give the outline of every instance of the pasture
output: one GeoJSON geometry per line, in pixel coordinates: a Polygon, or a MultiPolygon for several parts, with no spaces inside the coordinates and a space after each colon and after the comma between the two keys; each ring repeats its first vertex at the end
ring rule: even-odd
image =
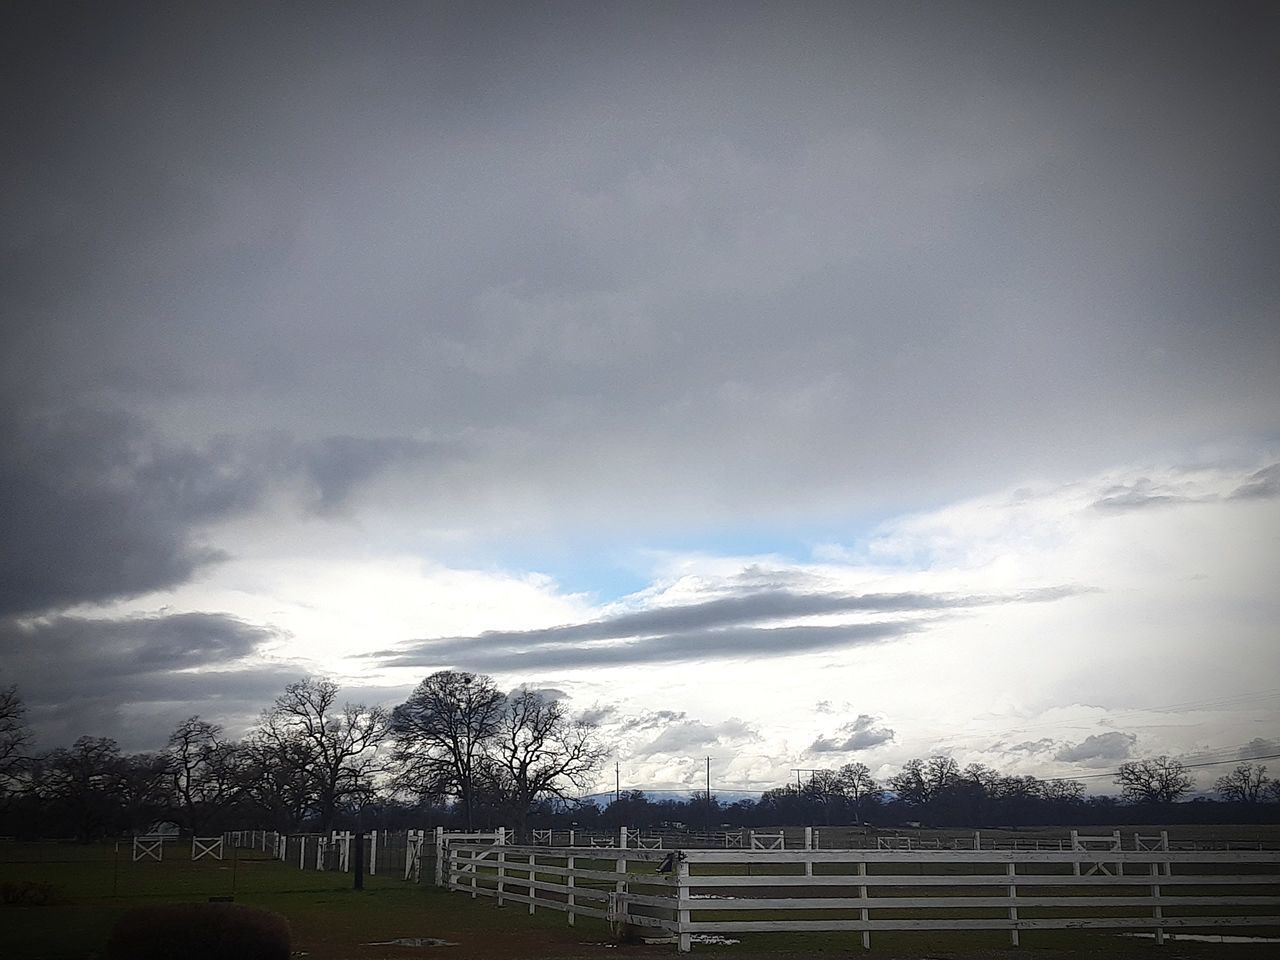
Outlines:
{"type": "MultiPolygon", "coordinates": [[[[83,960],[100,955],[111,924],[132,905],[234,896],[236,901],[277,911],[289,919],[294,935],[294,951],[301,960],[375,960],[422,957],[509,958],[676,957],[674,945],[614,944],[606,922],[581,915],[571,928],[562,913],[542,909],[531,915],[518,903],[499,908],[492,900],[401,881],[392,874],[366,878],[366,891],[354,892],[350,874],[305,870],[246,849],[223,860],[190,861],[190,842],[169,842],[162,861],[133,862],[129,844],[92,846],[69,844],[0,844],[0,884],[50,883],[55,901],[45,905],[0,905],[0,955],[10,960],[83,960]],[[404,938],[435,938],[453,945],[414,947],[385,943],[404,938]]],[[[1108,933],[1047,931],[1024,935],[1021,947],[1010,947],[1006,936],[994,931],[953,932],[879,932],[867,956],[881,958],[1031,958],[1049,960],[1071,957],[1161,958],[1239,957],[1243,960],[1273,956],[1275,945],[1172,941],[1165,944],[1108,933]]],[[[855,956],[863,953],[857,933],[745,933],[735,945],[695,944],[696,953],[742,960],[770,957],[855,956]]],[[[636,863],[635,870],[652,871],[652,865],[636,863]]]]}

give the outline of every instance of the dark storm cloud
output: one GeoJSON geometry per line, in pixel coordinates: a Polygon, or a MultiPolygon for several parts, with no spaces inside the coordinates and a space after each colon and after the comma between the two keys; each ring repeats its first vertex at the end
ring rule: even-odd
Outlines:
{"type": "Polygon", "coordinates": [[[743,659],[804,654],[903,637],[919,630],[919,625],[907,623],[878,623],[828,627],[729,628],[645,638],[641,640],[526,648],[516,646],[500,647],[483,643],[461,642],[439,653],[428,646],[424,651],[383,659],[385,666],[420,666],[452,663],[478,671],[511,671],[526,668],[568,668],[743,659]]]}
{"type": "Polygon", "coordinates": [[[50,678],[61,676],[69,656],[91,673],[100,677],[143,674],[161,670],[180,670],[200,667],[242,658],[276,635],[270,630],[222,614],[185,613],[115,620],[91,619],[62,616],[18,623],[6,630],[5,647],[22,659],[45,661],[50,678]]]}
{"type": "Polygon", "coordinates": [[[166,441],[150,424],[120,412],[77,410],[63,415],[0,417],[0,615],[28,614],[117,599],[181,585],[207,566],[226,559],[226,554],[207,542],[206,529],[255,507],[270,485],[301,485],[304,504],[326,514],[344,508],[368,481],[399,464],[456,456],[459,448],[401,438],[324,437],[304,442],[285,436],[217,437],[199,444],[166,441]]]}
{"type": "Polygon", "coordinates": [[[894,730],[880,724],[881,718],[861,714],[852,721],[840,726],[831,737],[819,737],[808,747],[808,752],[814,753],[837,752],[851,752],[868,749],[892,742],[895,736],[894,730]]]}
{"type": "Polygon", "coordinates": [[[221,558],[219,551],[199,543],[198,527],[229,516],[255,502],[261,483],[255,471],[224,443],[198,448],[164,443],[128,416],[80,411],[73,416],[17,423],[7,419],[0,433],[0,614],[32,612],[78,603],[108,600],[183,583],[201,567],[221,558]]]}
{"type": "Polygon", "coordinates": [[[1064,745],[1055,753],[1054,758],[1059,761],[1092,764],[1120,761],[1130,758],[1138,737],[1133,734],[1115,731],[1102,734],[1089,736],[1079,743],[1064,745]]]}
{"type": "MultiPolygon", "coordinates": [[[[1276,13],[1265,5],[1025,4],[588,5],[495,7],[211,5],[83,7],[43,4],[6,10],[1,159],[11,178],[0,208],[0,280],[6,291],[1,375],[10,402],[93,406],[107,399],[162,420],[176,435],[280,431],[292,437],[467,439],[483,452],[448,482],[407,484],[397,505],[452,527],[495,523],[494,503],[517,504],[523,520],[590,528],[601,520],[671,525],[813,510],[885,509],[1055,469],[1083,470],[1204,436],[1258,436],[1276,427],[1277,273],[1276,13]]],[[[327,511],[369,463],[400,462],[396,450],[362,449],[315,461],[316,502],[327,511]]]]}
{"type": "Polygon", "coordinates": [[[293,458],[301,467],[314,492],[314,504],[319,512],[328,513],[346,506],[361,486],[388,468],[433,458],[456,457],[459,451],[458,445],[433,444],[406,438],[337,436],[325,438],[297,449],[293,458]]]}
{"type": "Polygon", "coordinates": [[[15,682],[29,707],[33,726],[44,746],[60,745],[81,735],[112,736],[127,745],[155,749],[174,723],[196,711],[221,722],[243,721],[260,711],[303,671],[295,665],[254,663],[250,659],[263,645],[278,638],[275,630],[220,613],[184,613],[110,620],[60,616],[21,621],[14,619],[0,621],[0,640],[7,682],[15,682]]]}
{"type": "MultiPolygon", "coordinates": [[[[517,631],[489,631],[475,637],[451,638],[421,642],[421,648],[437,650],[480,643],[487,646],[515,644],[550,647],[617,639],[714,630],[746,623],[760,623],[801,617],[851,613],[886,614],[941,612],[973,607],[1022,602],[1051,601],[1081,593],[1076,587],[1055,587],[1004,596],[965,596],[913,593],[872,594],[801,594],[781,589],[765,590],[750,594],[627,613],[584,623],[517,631]]],[[[405,655],[408,651],[403,649],[383,651],[378,656],[405,655]]]]}
{"type": "Polygon", "coordinates": [[[780,589],[613,616],[585,623],[519,631],[491,631],[475,636],[427,640],[371,654],[387,666],[418,666],[453,663],[477,670],[509,670],[517,666],[556,667],[689,661],[803,653],[904,636],[923,628],[925,620],[829,625],[756,626],[800,617],[839,614],[891,614],[924,617],[990,605],[1053,601],[1081,593],[1080,587],[1054,587],[1001,596],[966,596],[908,593],[886,594],[799,594],[780,589]]]}

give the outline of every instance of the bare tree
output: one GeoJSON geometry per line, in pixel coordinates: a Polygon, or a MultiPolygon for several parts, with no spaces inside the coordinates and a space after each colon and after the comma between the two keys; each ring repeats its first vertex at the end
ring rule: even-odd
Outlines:
{"type": "Polygon", "coordinates": [[[183,824],[199,836],[213,813],[230,801],[234,783],[229,755],[234,746],[222,739],[220,726],[203,721],[199,716],[192,716],[181,723],[169,736],[166,749],[170,762],[174,807],[183,824]]]}
{"type": "Polygon", "coordinates": [[[862,824],[863,804],[876,802],[884,791],[872,776],[868,767],[860,762],[851,762],[842,766],[837,773],[839,783],[842,794],[849,800],[853,807],[857,823],[862,824]]]}
{"type": "Polygon", "coordinates": [[[139,753],[122,757],[115,792],[115,799],[119,806],[123,824],[135,832],[145,831],[148,826],[166,816],[171,807],[172,761],[166,753],[139,753]]]}
{"type": "Polygon", "coordinates": [[[388,715],[382,707],[351,703],[338,704],[339,685],[328,679],[312,677],[290,684],[263,717],[262,736],[267,742],[282,745],[296,739],[308,745],[312,754],[310,774],[315,784],[317,806],[322,830],[327,831],[333,827],[338,806],[343,802],[360,797],[371,788],[371,777],[386,766],[377,749],[388,731],[388,715]]]}
{"type": "Polygon", "coordinates": [[[1084,783],[1078,780],[1068,779],[1056,779],[1041,782],[1040,788],[1042,797],[1046,800],[1059,803],[1081,803],[1084,799],[1086,788],[1084,783]]]}
{"type": "Polygon", "coordinates": [[[291,833],[296,831],[306,818],[317,809],[318,793],[315,775],[317,755],[312,743],[299,736],[267,736],[259,730],[235,748],[228,757],[230,762],[218,772],[230,772],[236,796],[246,799],[260,810],[275,829],[291,833]]]}
{"type": "Polygon", "coordinates": [[[1194,786],[1194,779],[1182,763],[1165,755],[1153,758],[1126,762],[1121,764],[1115,780],[1121,787],[1122,798],[1129,803],[1171,803],[1183,796],[1194,786]]]}
{"type": "Polygon", "coordinates": [[[521,688],[509,695],[499,719],[497,733],[493,740],[493,769],[500,794],[512,809],[518,843],[526,841],[528,812],[536,801],[547,799],[568,800],[568,791],[589,786],[608,753],[596,740],[594,725],[570,715],[561,701],[549,698],[537,691],[521,688]]]}
{"type": "Polygon", "coordinates": [[[949,757],[937,755],[924,760],[915,757],[906,763],[900,773],[889,779],[889,785],[901,801],[915,805],[924,804],[938,797],[960,779],[960,770],[955,760],[949,757]]]}
{"type": "Polygon", "coordinates": [[[824,823],[830,824],[833,802],[845,799],[844,786],[837,771],[828,769],[812,770],[809,781],[804,784],[801,795],[817,801],[821,806],[824,823]]]}
{"type": "Polygon", "coordinates": [[[33,787],[43,799],[53,807],[56,817],[62,820],[78,839],[85,841],[105,836],[119,827],[120,799],[123,793],[124,760],[115,741],[107,738],[79,737],[71,747],[55,749],[37,762],[33,787]]]}
{"type": "Polygon", "coordinates": [[[0,793],[5,789],[5,783],[18,772],[25,759],[24,753],[31,740],[30,730],[25,720],[26,708],[18,694],[16,686],[0,689],[0,793]]]}
{"type": "Polygon", "coordinates": [[[1238,765],[1229,773],[1215,780],[1215,790],[1224,801],[1238,802],[1252,804],[1260,802],[1267,794],[1271,779],[1266,776],[1266,766],[1246,762],[1238,765]]]}
{"type": "Polygon", "coordinates": [[[454,796],[462,803],[468,831],[472,829],[477,788],[486,762],[485,748],[498,731],[506,700],[490,677],[459,671],[439,671],[424,679],[405,702],[393,709],[390,728],[395,742],[393,760],[399,772],[397,779],[400,786],[421,795],[454,796]]]}

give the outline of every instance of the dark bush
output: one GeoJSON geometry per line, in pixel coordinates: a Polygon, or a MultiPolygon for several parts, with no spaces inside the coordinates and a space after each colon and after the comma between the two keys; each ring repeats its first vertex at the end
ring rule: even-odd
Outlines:
{"type": "Polygon", "coordinates": [[[111,960],[227,960],[289,960],[291,940],[287,920],[279,914],[239,904],[217,902],[150,906],[133,909],[124,914],[114,927],[107,944],[107,957],[111,960]]]}
{"type": "Polygon", "coordinates": [[[0,885],[0,904],[21,906],[47,906],[64,902],[64,897],[55,885],[46,881],[2,881],[0,885]]]}

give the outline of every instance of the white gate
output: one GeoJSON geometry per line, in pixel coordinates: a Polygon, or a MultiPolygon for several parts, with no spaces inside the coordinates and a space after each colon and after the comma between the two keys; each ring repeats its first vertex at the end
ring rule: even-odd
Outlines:
{"type": "Polygon", "coordinates": [[[193,862],[201,859],[206,856],[219,861],[223,860],[223,837],[198,837],[192,836],[192,845],[191,858],[193,862]]]}
{"type": "Polygon", "coordinates": [[[135,862],[148,857],[158,862],[163,860],[163,847],[165,836],[134,836],[132,859],[135,862]]]}

